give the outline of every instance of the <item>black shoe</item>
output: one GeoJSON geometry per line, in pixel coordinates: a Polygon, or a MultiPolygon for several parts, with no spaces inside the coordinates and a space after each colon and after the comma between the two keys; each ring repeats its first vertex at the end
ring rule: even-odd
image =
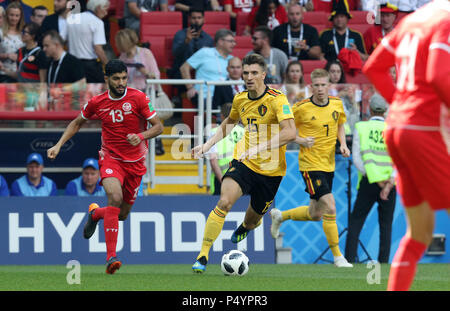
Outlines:
{"type": "Polygon", "coordinates": [[[92,216],[95,212],[95,208],[96,209],[100,207],[95,203],[91,203],[93,204],[90,204],[88,214],[88,219],[84,227],[83,234],[83,235],[85,239],[89,239],[94,233],[95,232],[98,221],[94,221],[92,218],[92,216]]]}

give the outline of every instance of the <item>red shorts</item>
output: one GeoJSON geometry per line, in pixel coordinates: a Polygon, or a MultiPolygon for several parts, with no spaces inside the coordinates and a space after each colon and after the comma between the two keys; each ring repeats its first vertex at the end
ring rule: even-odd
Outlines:
{"type": "Polygon", "coordinates": [[[441,133],[437,131],[424,131],[395,128],[393,129],[387,129],[385,133],[387,147],[398,173],[397,180],[397,188],[402,197],[405,207],[411,207],[416,206],[425,201],[430,205],[433,210],[447,209],[450,208],[450,157],[443,139],[441,133]]]}
{"type": "Polygon", "coordinates": [[[102,182],[104,178],[114,177],[118,179],[122,185],[123,201],[128,204],[132,205],[137,197],[140,186],[141,185],[142,177],[146,172],[146,168],[144,164],[145,159],[135,162],[123,162],[119,160],[116,160],[105,154],[103,156],[100,151],[99,156],[99,164],[101,180],[102,182]]]}

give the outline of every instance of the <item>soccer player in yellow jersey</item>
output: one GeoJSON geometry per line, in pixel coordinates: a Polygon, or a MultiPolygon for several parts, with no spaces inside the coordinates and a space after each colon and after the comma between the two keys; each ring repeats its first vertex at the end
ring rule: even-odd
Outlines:
{"type": "Polygon", "coordinates": [[[296,132],[293,113],[285,95],[278,91],[270,88],[264,84],[267,68],[264,58],[257,54],[250,54],[243,59],[243,79],[246,86],[246,90],[235,95],[229,116],[222,122],[215,135],[203,144],[192,149],[192,155],[197,158],[202,156],[215,144],[230,133],[232,129],[240,120],[246,129],[243,140],[235,147],[233,159],[228,170],[224,175],[222,181],[220,198],[216,206],[209,215],[205,227],[201,250],[192,268],[194,272],[203,273],[206,268],[210,248],[222,230],[226,216],[234,204],[242,195],[247,194],[251,195],[250,203],[242,223],[233,234],[231,240],[236,243],[244,239],[250,230],[256,228],[272,203],[286,169],[285,154],[286,144],[295,140],[296,132]]]}
{"type": "Polygon", "coordinates": [[[300,145],[299,160],[299,168],[306,185],[305,191],[310,194],[310,206],[302,206],[281,212],[275,208],[271,210],[272,223],[271,228],[271,233],[274,238],[278,237],[281,223],[288,219],[300,221],[318,221],[322,219],[323,229],[334,258],[334,262],[337,267],[352,267],[340,252],[338,230],[336,222],[336,212],[335,201],[331,191],[335,168],[335,158],[336,138],[340,143],[340,152],[345,157],[350,157],[350,151],[346,144],[344,124],[346,119],[342,101],[337,97],[328,96],[329,80],[328,72],[322,69],[316,69],[311,73],[312,89],[312,97],[296,103],[292,107],[298,134],[295,141],[300,145]]]}

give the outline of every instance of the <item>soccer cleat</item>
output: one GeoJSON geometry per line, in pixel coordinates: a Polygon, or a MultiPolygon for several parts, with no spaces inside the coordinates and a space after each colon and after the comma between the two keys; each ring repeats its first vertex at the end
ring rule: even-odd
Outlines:
{"type": "Polygon", "coordinates": [[[282,222],[282,215],[280,210],[276,208],[272,208],[270,212],[271,220],[272,220],[271,229],[271,234],[274,239],[278,238],[279,234],[279,230],[282,222]]]}
{"type": "Polygon", "coordinates": [[[235,230],[232,235],[231,237],[231,241],[234,243],[237,243],[243,240],[247,237],[249,231],[246,231],[241,234],[237,234],[237,230],[235,230]]]}
{"type": "Polygon", "coordinates": [[[107,262],[106,273],[109,274],[114,274],[116,270],[120,269],[120,268],[122,264],[120,260],[116,257],[111,257],[107,262]]]}
{"type": "Polygon", "coordinates": [[[347,261],[345,257],[341,256],[334,258],[334,265],[339,268],[343,267],[344,268],[349,268],[353,267],[353,265],[347,261]]]}
{"type": "Polygon", "coordinates": [[[197,273],[201,273],[205,272],[206,268],[206,266],[207,262],[205,257],[203,256],[196,261],[192,267],[193,271],[193,272],[197,273]]]}
{"type": "Polygon", "coordinates": [[[85,239],[89,239],[94,233],[95,232],[98,221],[94,221],[92,218],[92,216],[97,208],[99,208],[99,205],[95,203],[93,203],[89,205],[88,215],[88,219],[84,227],[83,234],[83,235],[85,239]]]}

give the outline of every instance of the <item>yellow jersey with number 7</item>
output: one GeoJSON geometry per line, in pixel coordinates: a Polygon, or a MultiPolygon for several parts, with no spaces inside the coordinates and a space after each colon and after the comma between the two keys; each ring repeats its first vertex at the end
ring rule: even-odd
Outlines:
{"type": "Polygon", "coordinates": [[[328,104],[323,106],[317,105],[312,101],[312,97],[301,101],[294,104],[292,108],[294,116],[296,127],[298,131],[298,136],[303,137],[314,137],[314,143],[312,147],[308,148],[300,146],[299,159],[299,167],[300,171],[318,171],[333,172],[335,169],[335,150],[338,131],[338,125],[346,123],[346,117],[343,106],[342,100],[337,97],[328,96],[328,104]]]}

